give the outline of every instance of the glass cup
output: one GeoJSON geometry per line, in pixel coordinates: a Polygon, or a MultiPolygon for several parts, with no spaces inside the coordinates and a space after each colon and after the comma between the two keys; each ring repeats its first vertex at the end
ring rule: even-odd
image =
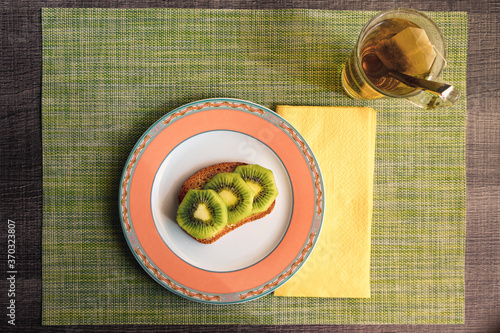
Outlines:
{"type": "Polygon", "coordinates": [[[349,96],[356,99],[369,100],[381,98],[404,98],[423,108],[428,109],[453,105],[461,94],[451,86],[441,84],[435,81],[441,73],[446,64],[446,49],[443,35],[434,22],[422,13],[411,9],[398,8],[381,12],[369,21],[362,30],[352,53],[342,72],[342,84],[345,91],[349,96]]]}

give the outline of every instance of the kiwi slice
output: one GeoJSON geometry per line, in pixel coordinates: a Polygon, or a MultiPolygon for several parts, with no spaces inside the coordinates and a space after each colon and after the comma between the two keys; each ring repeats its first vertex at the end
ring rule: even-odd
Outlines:
{"type": "Polygon", "coordinates": [[[214,236],[222,229],[226,226],[228,215],[227,206],[219,195],[214,190],[204,190],[190,189],[180,204],[177,213],[177,221],[180,227],[186,231],[190,235],[194,238],[203,239],[210,238],[214,236]]]}
{"type": "Polygon", "coordinates": [[[250,165],[241,165],[235,168],[234,173],[240,174],[247,184],[251,187],[255,194],[253,200],[252,214],[266,211],[270,206],[278,195],[278,191],[272,171],[257,164],[250,165]]]}
{"type": "Polygon", "coordinates": [[[217,173],[210,181],[205,184],[204,189],[211,189],[218,193],[218,194],[226,204],[228,209],[228,224],[236,223],[242,219],[248,217],[252,212],[253,205],[252,205],[254,194],[252,190],[242,178],[239,174],[233,173],[217,173]]]}

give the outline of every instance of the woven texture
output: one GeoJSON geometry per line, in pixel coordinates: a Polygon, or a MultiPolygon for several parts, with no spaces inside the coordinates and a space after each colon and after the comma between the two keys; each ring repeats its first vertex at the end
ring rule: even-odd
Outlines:
{"type": "MultiPolygon", "coordinates": [[[[454,108],[430,111],[421,110],[402,100],[356,101],[344,96],[340,83],[340,73],[361,28],[375,12],[299,10],[276,10],[98,9],[54,9],[43,9],[43,77],[42,110],[44,174],[43,267],[43,324],[266,324],[409,323],[462,323],[464,319],[465,187],[465,142],[466,102],[464,97],[454,108]],[[276,105],[368,106],[378,111],[374,185],[374,201],[372,226],[371,299],[265,297],[240,305],[220,306],[200,304],[175,296],[152,280],[135,261],[122,234],[118,212],[118,187],[123,166],[135,142],[148,127],[168,111],[185,103],[208,97],[234,97],[252,101],[274,109],[276,105]]],[[[442,30],[448,46],[448,64],[442,78],[466,92],[467,14],[462,12],[433,12],[428,14],[442,30]]]]}

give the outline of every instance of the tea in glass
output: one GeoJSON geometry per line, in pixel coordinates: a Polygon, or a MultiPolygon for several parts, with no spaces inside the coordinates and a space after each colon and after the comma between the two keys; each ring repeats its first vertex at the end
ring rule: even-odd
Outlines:
{"type": "Polygon", "coordinates": [[[444,39],[440,31],[434,23],[424,15],[411,9],[396,9],[383,12],[372,19],[363,29],[356,45],[342,73],[342,84],[347,94],[354,98],[361,99],[374,99],[384,97],[410,97],[421,93],[422,91],[409,86],[391,76],[391,72],[398,72],[416,77],[430,80],[439,76],[445,64],[445,50],[444,39]]]}

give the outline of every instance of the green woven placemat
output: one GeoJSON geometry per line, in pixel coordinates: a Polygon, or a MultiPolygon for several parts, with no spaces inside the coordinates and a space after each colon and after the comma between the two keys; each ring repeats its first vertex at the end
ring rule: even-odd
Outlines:
{"type": "MultiPolygon", "coordinates": [[[[425,112],[402,100],[354,101],[341,93],[340,72],[362,27],[375,12],[298,10],[74,9],[43,9],[43,98],[42,103],[44,179],[43,212],[43,324],[287,324],[394,323],[463,323],[464,315],[465,193],[465,144],[466,102],[464,97],[456,107],[425,112]],[[174,295],[151,279],[136,262],[123,237],[118,211],[118,190],[121,173],[129,152],[144,131],[165,113],[188,102],[211,97],[230,97],[253,101],[273,109],[278,104],[295,105],[368,106],[378,111],[372,239],[371,281],[372,297],[367,299],[282,298],[270,295],[248,303],[222,306],[201,304],[174,295]]],[[[462,12],[433,12],[428,14],[443,31],[448,45],[448,64],[442,78],[466,92],[467,14],[462,12]]]]}

